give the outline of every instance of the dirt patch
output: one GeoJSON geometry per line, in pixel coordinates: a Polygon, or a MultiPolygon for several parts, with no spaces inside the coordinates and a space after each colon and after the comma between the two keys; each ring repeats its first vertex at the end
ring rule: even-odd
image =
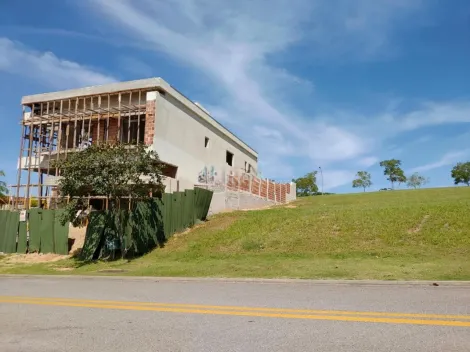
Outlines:
{"type": "Polygon", "coordinates": [[[225,216],[217,219],[211,220],[208,225],[207,228],[211,230],[224,230],[230,227],[230,226],[239,218],[235,216],[225,216]]]}
{"type": "Polygon", "coordinates": [[[66,255],[62,255],[49,253],[50,254],[34,253],[29,254],[18,254],[9,256],[5,261],[8,264],[15,264],[20,263],[29,264],[49,262],[53,262],[66,259],[70,256],[66,255]]]}
{"type": "Polygon", "coordinates": [[[57,267],[59,268],[54,268],[55,271],[65,272],[66,271],[71,271],[75,269],[71,267],[57,267]]]}
{"type": "Polygon", "coordinates": [[[83,246],[84,244],[86,231],[86,227],[73,227],[71,224],[69,227],[69,241],[70,245],[69,248],[69,252],[70,254],[74,254],[78,253],[83,246]]]}
{"type": "Polygon", "coordinates": [[[289,209],[296,208],[298,207],[295,205],[288,205],[284,207],[287,208],[291,208],[289,209]]]}
{"type": "Polygon", "coordinates": [[[425,215],[419,224],[414,228],[408,230],[408,232],[409,234],[416,233],[420,232],[422,228],[425,224],[427,221],[429,217],[429,215],[425,215]]]}
{"type": "Polygon", "coordinates": [[[274,207],[274,205],[265,205],[263,206],[250,208],[244,209],[240,209],[240,211],[256,211],[270,209],[274,207]]]}

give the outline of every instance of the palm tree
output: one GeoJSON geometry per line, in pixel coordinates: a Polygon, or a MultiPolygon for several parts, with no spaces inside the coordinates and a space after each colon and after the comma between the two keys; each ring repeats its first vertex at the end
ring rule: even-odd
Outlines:
{"type": "MultiPolygon", "coordinates": [[[[5,197],[8,193],[8,189],[5,181],[0,181],[0,197],[5,197]]],[[[6,174],[2,171],[4,170],[0,170],[0,177],[4,177],[5,175],[6,174]]]]}

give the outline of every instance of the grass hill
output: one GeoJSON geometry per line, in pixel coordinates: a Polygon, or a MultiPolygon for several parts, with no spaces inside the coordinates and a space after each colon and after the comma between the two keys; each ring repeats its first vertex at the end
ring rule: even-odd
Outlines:
{"type": "Polygon", "coordinates": [[[98,263],[79,267],[71,260],[33,266],[9,268],[0,268],[0,272],[28,272],[35,271],[53,273],[68,267],[73,268],[70,273],[95,273],[104,268],[122,269],[121,275],[253,277],[380,279],[393,279],[470,280],[470,188],[456,187],[435,189],[393,191],[309,197],[301,199],[287,206],[281,206],[266,210],[233,212],[216,216],[206,223],[188,232],[174,236],[166,245],[143,257],[130,262],[98,263]]]}

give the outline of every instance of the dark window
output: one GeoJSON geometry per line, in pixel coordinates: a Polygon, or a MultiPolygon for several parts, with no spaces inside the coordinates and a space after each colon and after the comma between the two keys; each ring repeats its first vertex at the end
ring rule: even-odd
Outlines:
{"type": "Polygon", "coordinates": [[[205,137],[205,148],[208,148],[209,144],[209,138],[207,137],[205,137]]]}
{"type": "Polygon", "coordinates": [[[233,153],[232,153],[228,151],[226,153],[226,162],[229,166],[233,166],[233,157],[234,157],[233,153]]]}
{"type": "Polygon", "coordinates": [[[121,142],[131,144],[144,143],[145,127],[145,120],[143,119],[140,120],[140,126],[137,117],[132,118],[131,116],[130,124],[128,119],[124,118],[121,121],[121,142]]]}
{"type": "Polygon", "coordinates": [[[172,165],[166,164],[164,164],[162,170],[163,177],[164,176],[172,178],[176,178],[178,167],[172,165]]]}

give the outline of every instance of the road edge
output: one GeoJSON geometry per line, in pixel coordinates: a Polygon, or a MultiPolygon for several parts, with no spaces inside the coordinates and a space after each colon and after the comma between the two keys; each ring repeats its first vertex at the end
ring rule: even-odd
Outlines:
{"type": "Polygon", "coordinates": [[[139,276],[98,275],[39,275],[17,274],[0,274],[0,279],[65,279],[88,280],[108,280],[162,282],[191,282],[224,283],[247,283],[270,284],[296,284],[319,285],[336,285],[359,286],[417,286],[450,287],[470,287],[470,281],[423,281],[419,280],[409,281],[377,280],[358,280],[298,279],[291,279],[279,278],[275,279],[257,278],[225,278],[203,277],[161,277],[139,276]]]}

